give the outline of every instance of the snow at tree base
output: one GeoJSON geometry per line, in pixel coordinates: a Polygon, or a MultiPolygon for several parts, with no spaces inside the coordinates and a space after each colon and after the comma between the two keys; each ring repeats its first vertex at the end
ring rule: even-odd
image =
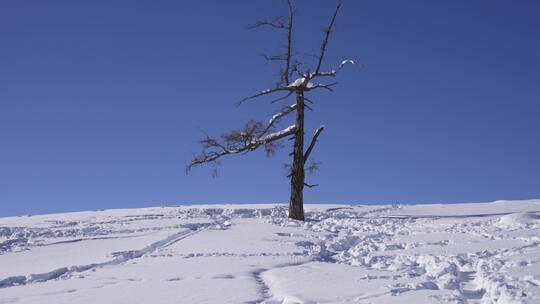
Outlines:
{"type": "Polygon", "coordinates": [[[306,205],[306,223],[287,219],[285,205],[208,205],[96,211],[32,216],[0,218],[0,303],[287,303],[540,303],[540,200],[529,200],[471,204],[414,205],[306,205]]]}

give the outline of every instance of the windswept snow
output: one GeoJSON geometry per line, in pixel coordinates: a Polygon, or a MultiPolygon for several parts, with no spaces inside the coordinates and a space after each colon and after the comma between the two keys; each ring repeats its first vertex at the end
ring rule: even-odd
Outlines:
{"type": "Polygon", "coordinates": [[[214,205],[114,210],[0,218],[0,303],[314,303],[486,303],[540,303],[540,200],[471,204],[409,205],[307,205],[306,223],[287,219],[285,205],[214,205]]]}

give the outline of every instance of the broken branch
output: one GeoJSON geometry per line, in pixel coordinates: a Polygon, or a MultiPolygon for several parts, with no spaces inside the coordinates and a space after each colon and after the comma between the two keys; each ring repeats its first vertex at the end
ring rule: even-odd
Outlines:
{"type": "Polygon", "coordinates": [[[317,128],[309,146],[304,156],[304,164],[307,161],[314,147],[321,132],[324,130],[325,126],[323,125],[322,125],[318,128],[317,128]]]}

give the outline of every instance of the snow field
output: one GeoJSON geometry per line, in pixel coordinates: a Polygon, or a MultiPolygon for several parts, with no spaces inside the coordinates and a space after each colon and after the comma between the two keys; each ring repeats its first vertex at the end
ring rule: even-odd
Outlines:
{"type": "Polygon", "coordinates": [[[307,205],[306,223],[286,219],[286,205],[216,205],[112,210],[4,218],[0,218],[0,303],[292,303],[393,303],[397,300],[407,303],[540,303],[540,200],[471,204],[409,205],[307,205]]]}

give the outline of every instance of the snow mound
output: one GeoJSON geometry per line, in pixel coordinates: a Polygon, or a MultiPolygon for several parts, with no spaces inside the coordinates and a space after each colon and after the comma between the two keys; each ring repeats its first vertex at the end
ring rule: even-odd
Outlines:
{"type": "Polygon", "coordinates": [[[497,227],[506,228],[519,228],[531,226],[536,226],[540,224],[540,214],[529,212],[522,212],[518,213],[514,213],[502,216],[496,224],[497,227]]]}

